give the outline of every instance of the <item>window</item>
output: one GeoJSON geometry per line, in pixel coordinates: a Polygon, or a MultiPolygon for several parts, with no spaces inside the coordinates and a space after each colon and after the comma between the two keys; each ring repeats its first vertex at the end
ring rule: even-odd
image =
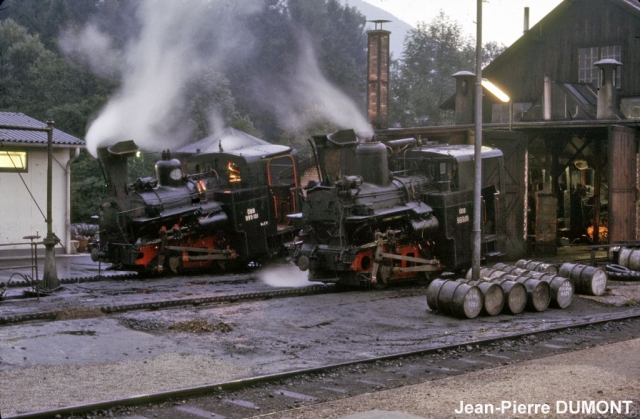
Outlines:
{"type": "Polygon", "coordinates": [[[640,118],[640,97],[631,97],[629,98],[623,98],[621,101],[620,109],[626,118],[640,118]]]}
{"type": "MultiPolygon", "coordinates": [[[[505,104],[499,103],[492,105],[492,123],[509,123],[509,112],[510,104],[508,103],[505,104]]],[[[531,107],[533,103],[527,102],[520,103],[513,103],[513,120],[510,122],[516,122],[520,121],[523,116],[531,107]]]]}
{"type": "Polygon", "coordinates": [[[232,162],[228,162],[227,167],[229,175],[229,182],[234,183],[241,182],[241,173],[239,168],[236,164],[232,162]]]}
{"type": "MultiPolygon", "coordinates": [[[[597,61],[608,58],[612,58],[620,62],[622,61],[621,52],[622,48],[621,45],[609,45],[611,46],[583,48],[579,49],[579,82],[592,83],[597,84],[599,80],[599,73],[598,68],[593,65],[597,61]]],[[[621,86],[620,71],[616,71],[616,88],[621,86]]]]}
{"type": "Polygon", "coordinates": [[[27,172],[28,167],[27,164],[27,151],[0,151],[0,172],[27,172]]]}

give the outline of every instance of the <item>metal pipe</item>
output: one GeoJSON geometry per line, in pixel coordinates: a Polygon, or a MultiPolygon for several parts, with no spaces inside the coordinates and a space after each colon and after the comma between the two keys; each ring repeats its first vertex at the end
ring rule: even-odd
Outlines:
{"type": "Polygon", "coordinates": [[[551,120],[551,80],[550,76],[546,75],[544,76],[543,93],[543,120],[547,121],[551,120]]]}
{"type": "Polygon", "coordinates": [[[59,283],[56,266],[55,255],[55,247],[59,240],[53,232],[52,223],[52,157],[54,122],[52,119],[47,119],[47,125],[48,129],[47,134],[47,195],[47,208],[46,213],[47,235],[43,241],[46,249],[45,254],[43,281],[43,290],[49,291],[59,287],[59,283]]]}
{"type": "Polygon", "coordinates": [[[477,24],[476,47],[476,86],[475,109],[475,139],[474,156],[475,160],[474,183],[473,245],[472,260],[472,280],[478,280],[480,272],[481,246],[481,211],[482,161],[481,157],[482,145],[482,40],[482,0],[477,0],[477,24]]]}

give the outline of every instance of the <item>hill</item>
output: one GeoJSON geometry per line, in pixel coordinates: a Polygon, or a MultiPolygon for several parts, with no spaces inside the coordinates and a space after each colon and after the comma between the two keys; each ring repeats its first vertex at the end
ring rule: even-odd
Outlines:
{"type": "MultiPolygon", "coordinates": [[[[403,45],[404,39],[408,31],[412,29],[410,25],[390,13],[368,3],[362,0],[341,0],[343,4],[346,4],[357,9],[369,20],[390,20],[391,22],[386,23],[383,25],[383,29],[391,31],[390,43],[390,47],[393,59],[397,59],[400,58],[403,51],[403,45]]],[[[373,29],[373,23],[369,23],[370,29],[373,29]]]]}

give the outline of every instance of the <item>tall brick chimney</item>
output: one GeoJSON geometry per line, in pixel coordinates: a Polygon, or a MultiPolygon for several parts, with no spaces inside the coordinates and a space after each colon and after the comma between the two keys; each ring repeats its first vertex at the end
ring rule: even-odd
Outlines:
{"type": "Polygon", "coordinates": [[[386,20],[374,20],[375,28],[374,30],[367,31],[368,37],[368,60],[367,83],[367,112],[368,120],[375,129],[388,128],[388,110],[390,61],[389,57],[390,53],[390,31],[382,30],[382,24],[390,21],[386,20]]]}
{"type": "Polygon", "coordinates": [[[600,70],[600,85],[598,90],[597,103],[597,119],[617,119],[616,111],[617,93],[615,83],[616,85],[616,74],[622,64],[616,60],[611,58],[607,58],[594,63],[600,70]]]}

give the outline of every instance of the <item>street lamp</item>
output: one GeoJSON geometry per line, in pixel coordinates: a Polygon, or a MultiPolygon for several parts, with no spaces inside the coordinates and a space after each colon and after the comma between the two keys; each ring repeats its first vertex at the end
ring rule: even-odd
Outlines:
{"type": "Polygon", "coordinates": [[[504,103],[509,103],[509,131],[512,127],[513,115],[513,103],[508,95],[504,92],[498,87],[486,78],[483,78],[481,82],[482,87],[483,87],[493,95],[499,100],[504,103]]]}
{"type": "Polygon", "coordinates": [[[510,97],[494,84],[486,78],[482,78],[481,85],[491,93],[498,99],[502,102],[506,103],[510,101],[510,97]]]}

